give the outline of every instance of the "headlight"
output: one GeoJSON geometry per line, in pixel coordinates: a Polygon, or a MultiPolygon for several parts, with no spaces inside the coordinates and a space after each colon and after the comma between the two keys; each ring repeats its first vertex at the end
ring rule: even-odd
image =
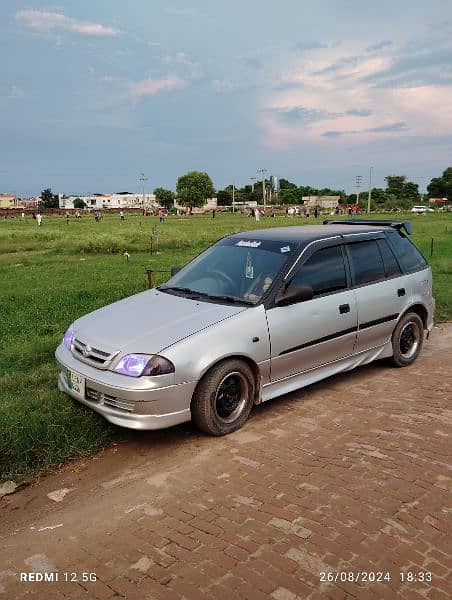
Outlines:
{"type": "Polygon", "coordinates": [[[174,365],[168,360],[161,356],[157,355],[128,354],[122,358],[114,369],[114,371],[131,377],[150,376],[155,376],[173,373],[175,370],[174,365]]]}
{"type": "Polygon", "coordinates": [[[67,330],[65,334],[64,335],[63,341],[66,347],[70,350],[71,348],[72,343],[74,335],[74,333],[72,325],[67,329],[67,330]]]}

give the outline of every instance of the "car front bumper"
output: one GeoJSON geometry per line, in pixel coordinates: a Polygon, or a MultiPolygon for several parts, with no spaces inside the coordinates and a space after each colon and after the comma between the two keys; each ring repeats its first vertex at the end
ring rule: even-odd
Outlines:
{"type": "Polygon", "coordinates": [[[163,375],[158,378],[132,378],[105,370],[96,369],[76,359],[62,343],[57,349],[55,355],[61,369],[58,381],[59,389],[103,416],[107,420],[116,425],[134,429],[152,430],[165,428],[191,420],[190,403],[197,381],[167,385],[168,381],[163,375]],[[82,378],[84,382],[82,394],[70,388],[68,370],[82,378]]]}

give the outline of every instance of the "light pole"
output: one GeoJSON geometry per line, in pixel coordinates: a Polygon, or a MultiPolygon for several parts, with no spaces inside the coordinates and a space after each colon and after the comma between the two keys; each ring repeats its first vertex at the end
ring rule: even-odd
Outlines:
{"type": "Polygon", "coordinates": [[[140,176],[139,181],[141,182],[142,188],[142,194],[143,210],[145,207],[145,182],[149,179],[145,177],[144,173],[140,173],[140,176]]]}
{"type": "Polygon", "coordinates": [[[362,182],[362,177],[361,175],[357,175],[356,178],[356,187],[357,193],[356,204],[359,204],[359,200],[360,190],[362,182]]]}
{"type": "Polygon", "coordinates": [[[373,168],[371,165],[369,173],[369,188],[368,195],[367,210],[367,214],[370,214],[371,203],[372,187],[372,182],[373,168]]]}
{"type": "Polygon", "coordinates": [[[254,182],[258,179],[255,177],[251,177],[252,183],[252,193],[254,193],[254,184],[255,186],[254,182]]]}
{"type": "Polygon", "coordinates": [[[257,173],[260,173],[262,177],[262,188],[263,204],[265,210],[266,204],[266,199],[265,180],[265,175],[267,172],[267,170],[263,168],[257,170],[257,173]]]}

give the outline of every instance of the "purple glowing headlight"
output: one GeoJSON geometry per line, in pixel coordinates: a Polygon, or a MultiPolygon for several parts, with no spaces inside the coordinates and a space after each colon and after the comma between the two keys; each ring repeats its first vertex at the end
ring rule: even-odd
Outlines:
{"type": "Polygon", "coordinates": [[[168,360],[163,357],[156,355],[151,356],[139,354],[129,354],[121,358],[114,370],[116,372],[133,377],[139,377],[143,375],[154,376],[172,373],[174,372],[174,365],[168,360]]]}
{"type": "Polygon", "coordinates": [[[146,366],[150,359],[150,357],[146,355],[130,354],[123,357],[115,368],[115,371],[129,376],[136,377],[141,376],[146,366]]]}
{"type": "Polygon", "coordinates": [[[74,336],[74,332],[72,326],[70,326],[64,335],[63,341],[66,347],[69,349],[71,348],[72,341],[74,336]]]}

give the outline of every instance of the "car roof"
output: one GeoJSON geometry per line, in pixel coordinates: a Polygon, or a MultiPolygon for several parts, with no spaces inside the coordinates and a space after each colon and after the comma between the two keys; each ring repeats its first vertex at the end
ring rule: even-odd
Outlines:
{"type": "Polygon", "coordinates": [[[380,226],[361,226],[339,225],[333,224],[331,225],[305,225],[259,229],[236,233],[227,237],[238,239],[266,240],[271,241],[286,242],[297,242],[304,243],[319,239],[323,239],[340,235],[354,234],[374,232],[390,229],[390,227],[380,226]]]}

